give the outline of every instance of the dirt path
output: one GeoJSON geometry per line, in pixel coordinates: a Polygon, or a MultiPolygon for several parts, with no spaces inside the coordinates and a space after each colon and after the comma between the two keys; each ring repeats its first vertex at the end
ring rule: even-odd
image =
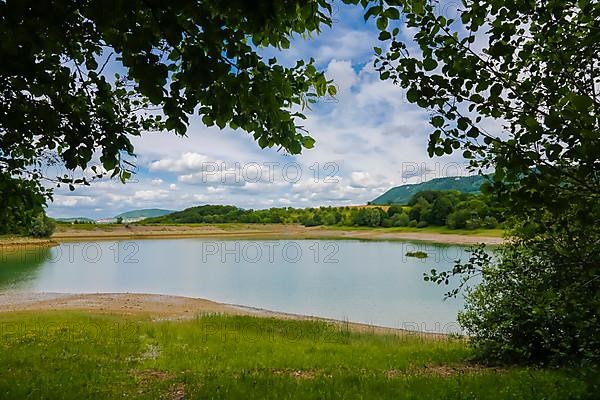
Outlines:
{"type": "Polygon", "coordinates": [[[266,224],[246,224],[248,225],[222,226],[148,226],[140,225],[106,226],[98,225],[86,230],[68,227],[63,227],[53,235],[53,239],[58,241],[81,240],[139,239],[152,238],[235,238],[276,239],[350,239],[373,240],[404,240],[421,241],[446,244],[471,245],[481,243],[496,245],[503,243],[502,237],[437,233],[424,231],[420,232],[395,232],[384,229],[358,230],[345,230],[329,229],[321,227],[305,227],[300,225],[266,224]]]}

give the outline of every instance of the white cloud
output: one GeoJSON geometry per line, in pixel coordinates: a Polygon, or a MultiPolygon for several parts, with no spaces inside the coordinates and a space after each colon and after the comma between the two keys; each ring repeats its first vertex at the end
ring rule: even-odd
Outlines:
{"type": "Polygon", "coordinates": [[[326,71],[326,75],[328,79],[333,79],[334,82],[337,89],[337,97],[348,94],[353,85],[355,85],[358,81],[358,77],[352,66],[351,62],[344,60],[340,61],[333,59],[329,64],[326,71]]]}
{"type": "Polygon", "coordinates": [[[137,200],[147,201],[160,199],[162,198],[166,198],[168,194],[168,190],[159,189],[161,190],[144,190],[136,191],[134,194],[133,198],[137,200]]]}
{"type": "Polygon", "coordinates": [[[367,31],[361,30],[340,29],[336,34],[331,37],[329,41],[318,49],[316,56],[317,60],[325,61],[333,58],[348,59],[352,59],[358,56],[372,52],[373,44],[373,33],[367,31]]]}
{"type": "Polygon", "coordinates": [[[211,159],[206,155],[193,152],[189,152],[182,154],[178,159],[169,158],[158,160],[150,163],[149,168],[152,171],[184,172],[185,171],[196,171],[201,170],[211,163],[212,165],[211,159]]]}
{"type": "Polygon", "coordinates": [[[351,172],[350,186],[354,188],[365,188],[363,189],[372,188],[377,188],[389,186],[389,181],[386,181],[384,176],[380,175],[375,177],[368,172],[359,171],[351,172]]]}
{"type": "Polygon", "coordinates": [[[91,205],[96,204],[97,200],[94,198],[89,196],[69,195],[55,195],[54,198],[53,204],[64,207],[72,207],[84,205],[91,205]]]}

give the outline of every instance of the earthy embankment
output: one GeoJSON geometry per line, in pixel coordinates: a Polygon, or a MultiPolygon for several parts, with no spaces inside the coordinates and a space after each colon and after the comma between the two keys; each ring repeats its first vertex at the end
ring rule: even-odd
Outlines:
{"type": "Polygon", "coordinates": [[[302,315],[278,312],[243,306],[219,303],[205,299],[153,294],[111,293],[81,294],[41,293],[10,293],[0,293],[0,313],[11,312],[39,312],[63,310],[135,316],[145,316],[157,320],[184,320],[207,314],[245,315],[283,319],[308,320],[318,320],[328,322],[353,331],[401,335],[419,335],[429,338],[447,338],[444,334],[424,332],[417,332],[328,319],[302,315]]]}
{"type": "Polygon", "coordinates": [[[59,243],[53,239],[47,239],[28,237],[8,236],[0,237],[0,248],[25,247],[52,247],[57,245],[59,243]]]}
{"type": "Polygon", "coordinates": [[[501,244],[503,240],[501,236],[494,236],[476,233],[470,234],[441,233],[425,229],[416,231],[399,231],[388,229],[340,229],[321,227],[306,227],[299,225],[267,224],[237,224],[231,225],[196,225],[186,226],[182,225],[172,226],[155,225],[87,226],[83,229],[79,227],[62,226],[51,238],[57,241],[82,240],[168,238],[214,238],[297,239],[349,239],[372,240],[408,240],[432,242],[446,244],[469,245],[483,243],[490,245],[496,245],[501,244]]]}

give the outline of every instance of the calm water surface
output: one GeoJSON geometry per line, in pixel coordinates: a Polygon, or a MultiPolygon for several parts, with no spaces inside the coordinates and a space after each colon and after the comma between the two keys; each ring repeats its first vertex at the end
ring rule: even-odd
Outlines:
{"type": "Polygon", "coordinates": [[[0,291],[21,291],[75,293],[119,292],[164,294],[205,298],[216,301],[284,312],[303,314],[388,326],[433,331],[457,331],[456,314],[462,307],[462,299],[442,300],[446,289],[423,281],[423,273],[433,268],[449,268],[457,258],[466,258],[465,247],[400,242],[337,240],[239,240],[170,239],[156,240],[81,242],[64,243],[52,249],[0,249],[0,291]],[[406,257],[406,251],[425,251],[430,255],[426,260],[406,257]]]}

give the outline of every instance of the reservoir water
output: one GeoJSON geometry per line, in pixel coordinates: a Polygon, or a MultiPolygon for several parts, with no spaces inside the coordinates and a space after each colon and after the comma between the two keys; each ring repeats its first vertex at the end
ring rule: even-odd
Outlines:
{"type": "Polygon", "coordinates": [[[54,248],[34,248],[0,249],[0,292],[111,293],[123,292],[164,294],[204,298],[215,301],[283,312],[308,315],[423,331],[450,332],[460,331],[455,317],[463,305],[462,298],[442,300],[448,288],[423,281],[423,274],[432,268],[447,269],[457,260],[468,256],[465,247],[393,241],[326,240],[219,240],[195,239],[166,239],[82,242],[65,242],[54,248]],[[425,251],[429,256],[424,259],[406,257],[408,251],[425,251]]]}

